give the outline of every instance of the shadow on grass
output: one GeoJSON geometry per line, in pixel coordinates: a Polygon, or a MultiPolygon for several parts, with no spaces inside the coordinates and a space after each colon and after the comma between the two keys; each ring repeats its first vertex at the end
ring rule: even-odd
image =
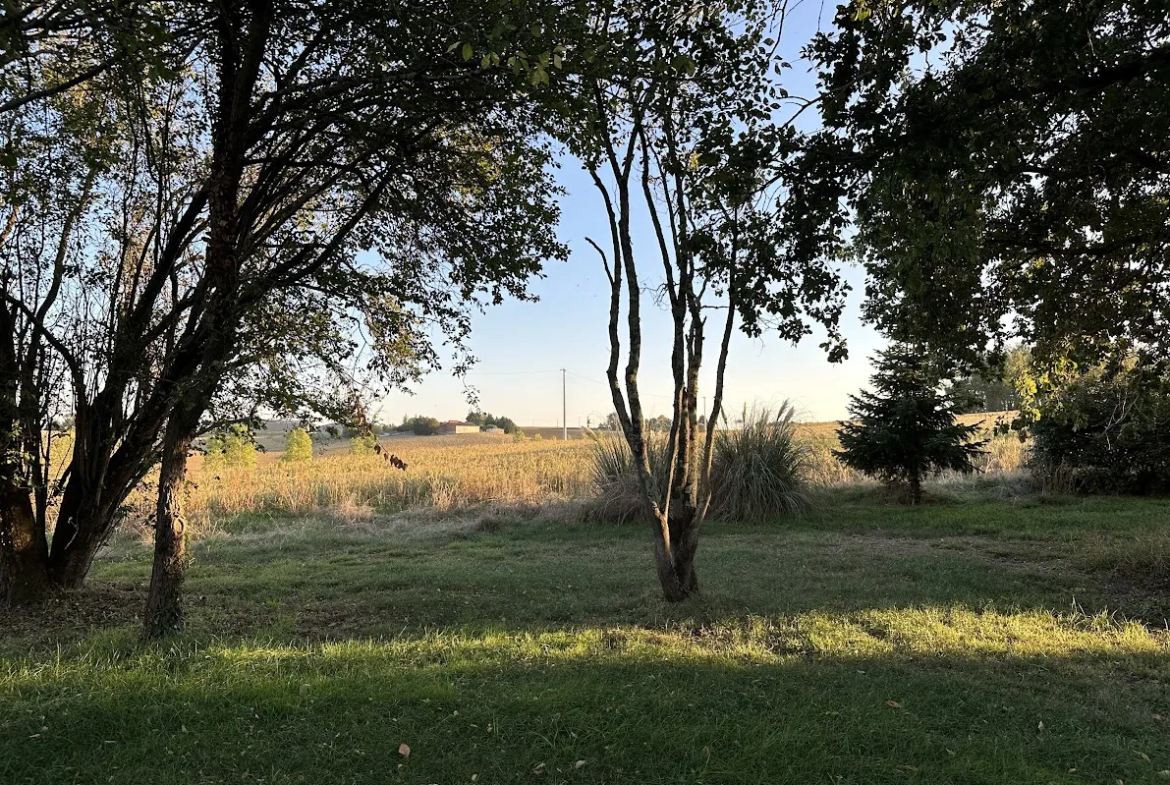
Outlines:
{"type": "Polygon", "coordinates": [[[843,506],[836,521],[823,517],[781,526],[711,526],[699,550],[703,597],[677,607],[661,603],[643,529],[528,522],[481,532],[468,522],[411,528],[275,526],[200,542],[186,588],[191,634],[169,646],[141,649],[135,636],[150,563],[145,548],[122,546],[103,558],[88,592],[68,597],[44,615],[0,616],[0,783],[594,783],[1010,783],[1161,782],[1170,765],[1168,634],[1095,611],[1118,608],[1083,553],[1157,528],[1160,506],[1116,504],[1110,521],[1095,504],[1047,505],[1030,514],[998,503],[950,514],[843,506]]]}
{"type": "Polygon", "coordinates": [[[1119,640],[1097,652],[1070,651],[1058,656],[923,654],[805,656],[694,645],[647,635],[593,631],[480,638],[438,635],[387,642],[288,647],[252,642],[229,644],[183,642],[172,648],[128,651],[115,635],[46,665],[15,665],[0,678],[0,782],[33,784],[71,782],[160,783],[465,783],[1017,783],[1154,782],[1170,764],[1166,681],[1170,675],[1164,649],[1131,650],[1119,640]]]}

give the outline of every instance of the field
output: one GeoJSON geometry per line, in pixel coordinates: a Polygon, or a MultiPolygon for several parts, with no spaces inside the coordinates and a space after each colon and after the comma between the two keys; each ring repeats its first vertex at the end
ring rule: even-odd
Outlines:
{"type": "Polygon", "coordinates": [[[137,638],[151,555],[141,536],[120,536],[101,555],[87,590],[55,601],[40,617],[0,609],[0,784],[79,783],[680,783],[1149,783],[1170,781],[1170,501],[1034,494],[1007,465],[981,480],[934,482],[928,506],[896,507],[874,485],[824,484],[810,514],[780,521],[708,525],[699,551],[701,597],[674,607],[661,602],[643,527],[590,522],[575,514],[573,500],[589,490],[589,443],[445,437],[384,441],[410,465],[406,473],[338,451],[295,470],[266,454],[255,470],[199,476],[193,505],[200,517],[187,584],[188,632],[172,642],[144,647],[137,638]]]}
{"type": "MultiPolygon", "coordinates": [[[[193,490],[190,504],[197,527],[204,528],[243,514],[293,515],[322,514],[348,519],[406,510],[435,510],[441,512],[497,506],[507,507],[561,504],[585,498],[593,494],[593,441],[584,437],[563,441],[551,438],[517,440],[505,435],[470,435],[418,437],[381,437],[381,445],[409,465],[403,473],[378,456],[351,456],[348,440],[319,441],[315,447],[318,457],[310,464],[290,464],[279,461],[280,438],[261,434],[268,451],[260,455],[256,469],[240,470],[224,469],[204,470],[202,458],[192,460],[193,490]]],[[[831,453],[836,446],[836,423],[801,424],[797,433],[808,449],[804,474],[817,486],[866,484],[866,479],[843,466],[831,453]]],[[[982,466],[987,475],[1000,479],[1015,474],[1025,460],[1025,447],[1013,436],[990,435],[989,453],[982,466]]],[[[990,428],[1004,413],[965,416],[969,422],[983,422],[990,428]]],[[[142,498],[142,514],[149,510],[149,496],[142,498]]],[[[596,438],[615,438],[599,431],[596,438]]],[[[944,485],[956,478],[944,478],[944,485]]]]}

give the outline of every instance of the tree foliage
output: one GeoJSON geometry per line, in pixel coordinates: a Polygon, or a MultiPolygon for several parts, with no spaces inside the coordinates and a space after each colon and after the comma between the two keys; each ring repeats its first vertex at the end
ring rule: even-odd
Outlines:
{"type": "Polygon", "coordinates": [[[928,476],[946,470],[968,473],[975,471],[974,460],[987,442],[974,439],[980,426],[957,423],[956,416],[963,409],[963,401],[954,388],[943,384],[937,367],[920,348],[897,344],[878,354],[874,361],[876,370],[871,379],[872,388],[850,397],[849,413],[854,420],[840,423],[839,437],[841,449],[833,452],[847,466],[906,490],[911,504],[919,504],[922,499],[921,483],[928,476]]]}
{"type": "Polygon", "coordinates": [[[472,411],[467,416],[466,421],[472,424],[478,425],[482,428],[487,427],[496,427],[502,430],[507,434],[514,434],[517,429],[516,423],[510,418],[503,416],[495,416],[484,412],[472,411]]]}
{"type": "Polygon", "coordinates": [[[374,455],[378,446],[378,441],[376,436],[371,433],[365,433],[353,437],[350,441],[350,451],[351,455],[364,456],[374,455]]]}
{"type": "Polygon", "coordinates": [[[255,468],[257,461],[257,447],[253,433],[246,426],[236,425],[229,428],[215,432],[207,440],[205,451],[205,465],[214,470],[222,467],[233,468],[255,468]]]}
{"type": "Polygon", "coordinates": [[[284,450],[280,459],[287,462],[307,462],[313,459],[313,443],[309,434],[304,428],[293,428],[286,436],[284,444],[284,450]]]}
{"type": "Polygon", "coordinates": [[[418,436],[426,436],[438,434],[440,423],[436,418],[417,415],[412,417],[404,417],[403,423],[396,429],[400,432],[408,432],[418,436]]]}
{"type": "MultiPolygon", "coordinates": [[[[400,384],[439,364],[438,340],[455,348],[458,368],[468,360],[461,348],[476,307],[525,293],[526,280],[563,251],[550,230],[556,219],[547,148],[536,136],[529,67],[484,69],[451,49],[453,40],[480,40],[533,61],[550,49],[573,5],[555,2],[302,3],[289,0],[236,0],[224,3],[99,4],[115,21],[100,29],[86,13],[73,16],[85,62],[70,71],[83,80],[33,67],[39,49],[0,63],[3,92],[0,219],[5,301],[0,326],[2,397],[0,591],[44,595],[47,586],[79,586],[130,491],[160,459],[158,556],[173,584],[185,561],[177,555],[187,454],[196,435],[218,424],[249,419],[260,405],[288,415],[317,411],[339,420],[356,411],[350,390],[400,384]],[[76,418],[76,444],[67,465],[49,475],[38,435],[57,412],[76,418]]],[[[29,23],[58,8],[69,10],[91,4],[28,3],[29,23]]]]}
{"type": "Polygon", "coordinates": [[[1104,365],[1067,375],[1058,382],[1047,385],[1038,404],[1042,415],[1032,424],[1034,456],[1038,471],[1070,482],[1074,490],[1092,493],[1126,493],[1145,494],[1170,492],[1170,380],[1164,365],[1140,365],[1132,358],[1121,371],[1115,371],[1104,365]]]}
{"type": "Polygon", "coordinates": [[[1164,128],[1170,106],[1170,22],[1163,4],[1127,1],[996,3],[955,0],[878,4],[857,0],[839,6],[835,31],[819,36],[811,50],[822,66],[824,132],[819,151],[822,179],[838,181],[857,222],[857,248],[871,275],[868,315],[893,334],[932,344],[973,362],[1014,335],[1033,348],[1037,362],[1047,367],[1068,360],[1091,364],[1105,357],[1125,358],[1133,351],[1164,358],[1170,350],[1170,139],[1164,128]]]}

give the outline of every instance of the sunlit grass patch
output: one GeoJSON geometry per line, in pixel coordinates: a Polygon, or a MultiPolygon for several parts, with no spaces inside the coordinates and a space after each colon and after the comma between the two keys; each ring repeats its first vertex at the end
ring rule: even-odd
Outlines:
{"type": "Polygon", "coordinates": [[[1163,604],[1136,584],[1119,587],[1116,564],[1137,563],[1168,518],[1166,501],[1104,499],[941,503],[909,511],[860,492],[785,525],[723,524],[706,529],[699,553],[700,598],[675,607],[660,601],[642,528],[583,524],[492,508],[493,526],[477,527],[478,516],[382,516],[349,521],[325,514],[301,519],[278,515],[238,518],[195,545],[187,587],[189,634],[171,643],[142,648],[135,617],[149,573],[150,551],[124,540],[96,566],[92,599],[111,615],[62,607],[51,630],[26,626],[0,639],[0,783],[56,784],[61,782],[192,783],[755,783],[1158,783],[1170,760],[1170,657],[1163,604]]]}

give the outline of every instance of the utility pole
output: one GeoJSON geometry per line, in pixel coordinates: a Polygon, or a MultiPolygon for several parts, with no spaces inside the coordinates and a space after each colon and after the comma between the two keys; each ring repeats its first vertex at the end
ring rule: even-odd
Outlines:
{"type": "Polygon", "coordinates": [[[567,373],[566,369],[562,368],[562,415],[563,437],[563,441],[568,441],[567,432],[567,373]]]}

